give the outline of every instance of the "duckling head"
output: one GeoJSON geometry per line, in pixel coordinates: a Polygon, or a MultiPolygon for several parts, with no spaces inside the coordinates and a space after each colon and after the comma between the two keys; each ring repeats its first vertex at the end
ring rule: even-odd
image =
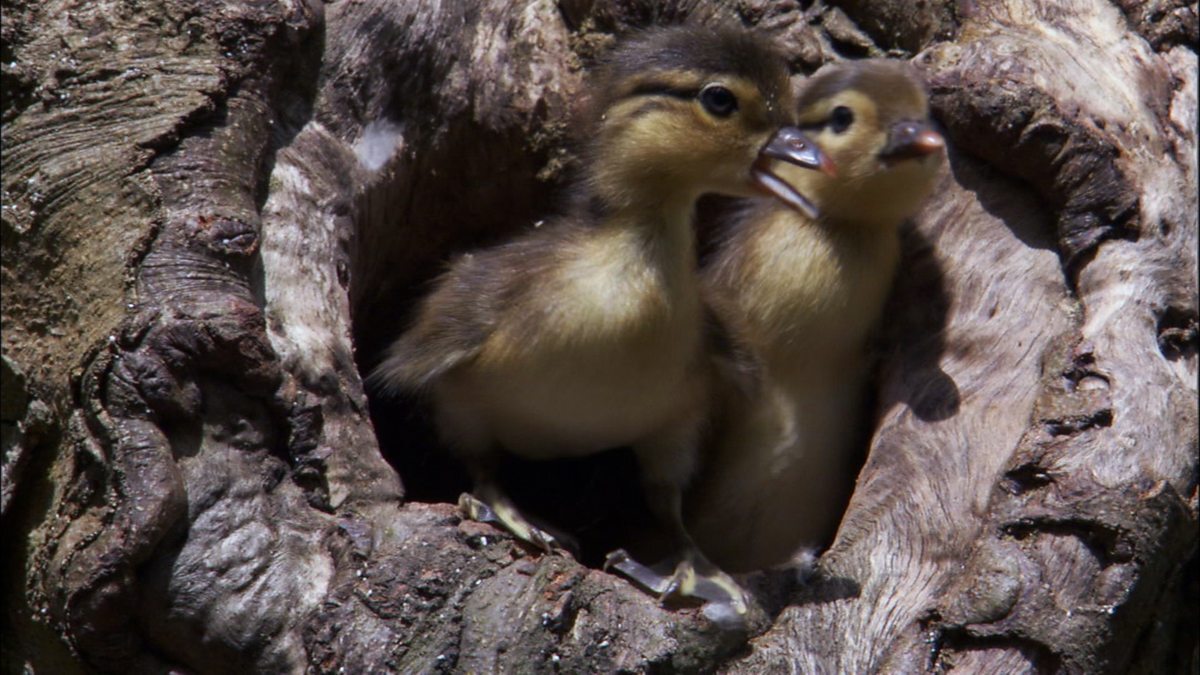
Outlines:
{"type": "Polygon", "coordinates": [[[837,168],[837,176],[780,168],[781,175],[812,200],[824,216],[844,222],[894,226],[913,216],[932,189],[943,154],[944,138],[931,126],[925,89],[914,69],[907,63],[878,59],[829,65],[813,77],[799,97],[799,127],[828,154],[837,168]]]}
{"type": "Polygon", "coordinates": [[[772,195],[797,209],[810,209],[807,199],[771,171],[773,158],[801,167],[830,170],[828,158],[801,132],[790,125],[794,109],[785,61],[766,38],[731,28],[670,27],[646,31],[624,42],[607,60],[594,92],[595,133],[585,160],[592,187],[611,206],[631,206],[646,198],[666,203],[676,200],[690,204],[701,194],[710,192],[735,196],[772,195]]]}

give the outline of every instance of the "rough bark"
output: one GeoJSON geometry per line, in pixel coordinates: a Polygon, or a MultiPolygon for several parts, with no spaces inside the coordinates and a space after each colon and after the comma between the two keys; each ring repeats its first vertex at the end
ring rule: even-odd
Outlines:
{"type": "Polygon", "coordinates": [[[531,2],[488,0],[478,3],[117,1],[10,2],[3,13],[3,386],[4,670],[9,671],[395,671],[1188,672],[1197,668],[1197,145],[1197,6],[1179,0],[991,2],[531,2]],[[799,586],[782,574],[752,579],[764,606],[746,633],[723,631],[696,608],[665,609],[618,578],[562,557],[537,555],[487,525],[462,521],[447,501],[462,482],[438,458],[412,408],[368,405],[358,373],[403,323],[406,309],[448,254],[503,239],[546,213],[571,162],[569,121],[588,61],[617,35],[637,26],[676,21],[741,20],[781,39],[801,75],[832,59],[885,55],[915,59],[928,76],[935,114],[953,143],[939,191],[905,234],[905,263],[881,333],[875,416],[865,465],[841,528],[814,578],[799,586]]]}

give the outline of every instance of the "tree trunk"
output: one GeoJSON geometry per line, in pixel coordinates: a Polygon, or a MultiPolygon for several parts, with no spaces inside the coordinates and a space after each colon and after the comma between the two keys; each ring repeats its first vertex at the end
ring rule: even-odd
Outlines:
{"type": "Polygon", "coordinates": [[[13,0],[3,13],[3,639],[4,672],[232,672],[615,672],[1197,672],[1197,569],[1197,7],[1182,0],[875,1],[700,1],[273,2],[13,0]],[[572,157],[565,143],[587,63],[616,36],[640,25],[737,19],[781,40],[800,75],[829,60],[883,55],[913,59],[927,74],[935,114],[952,144],[938,191],[905,235],[905,262],[883,325],[869,453],[837,537],[806,584],[776,573],[749,579],[763,606],[745,633],[720,629],[695,608],[665,609],[621,579],[568,558],[536,554],[490,526],[462,520],[450,503],[462,480],[435,451],[416,407],[367,401],[360,378],[449,254],[498,241],[547,214],[572,157]]]}

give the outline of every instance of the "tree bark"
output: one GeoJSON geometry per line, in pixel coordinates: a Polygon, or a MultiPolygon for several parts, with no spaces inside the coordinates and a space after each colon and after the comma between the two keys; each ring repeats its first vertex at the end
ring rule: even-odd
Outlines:
{"type": "Polygon", "coordinates": [[[927,2],[713,0],[430,3],[54,0],[6,4],[2,22],[3,130],[3,659],[5,672],[336,672],[1194,672],[1200,663],[1197,570],[1197,7],[1182,0],[927,2]],[[367,401],[359,374],[404,324],[406,310],[449,254],[502,240],[548,213],[573,159],[567,140],[586,65],[617,36],[640,26],[680,21],[742,21],[781,41],[800,77],[830,60],[868,56],[911,58],[927,74],[934,113],[952,143],[938,191],[905,234],[905,261],[884,321],[867,457],[839,532],[813,578],[801,584],[779,572],[748,579],[763,605],[745,632],[724,630],[695,608],[665,609],[623,580],[565,557],[536,554],[490,526],[462,520],[448,501],[461,484],[435,451],[415,407],[367,401]]]}

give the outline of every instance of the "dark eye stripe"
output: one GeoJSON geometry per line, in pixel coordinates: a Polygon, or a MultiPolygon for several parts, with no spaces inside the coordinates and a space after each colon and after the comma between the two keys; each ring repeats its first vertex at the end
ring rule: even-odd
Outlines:
{"type": "Polygon", "coordinates": [[[652,111],[668,109],[672,107],[662,100],[656,101],[652,100],[643,102],[629,114],[630,118],[641,116],[652,111]]]}
{"type": "Polygon", "coordinates": [[[830,114],[829,118],[817,121],[798,124],[796,126],[802,131],[819,131],[828,128],[837,133],[842,133],[848,129],[854,122],[855,118],[852,110],[846,106],[837,106],[830,114]]]}
{"type": "Polygon", "coordinates": [[[668,96],[677,98],[688,99],[696,97],[699,92],[698,88],[691,88],[675,87],[661,83],[648,82],[639,85],[630,92],[630,96],[668,96]]]}

